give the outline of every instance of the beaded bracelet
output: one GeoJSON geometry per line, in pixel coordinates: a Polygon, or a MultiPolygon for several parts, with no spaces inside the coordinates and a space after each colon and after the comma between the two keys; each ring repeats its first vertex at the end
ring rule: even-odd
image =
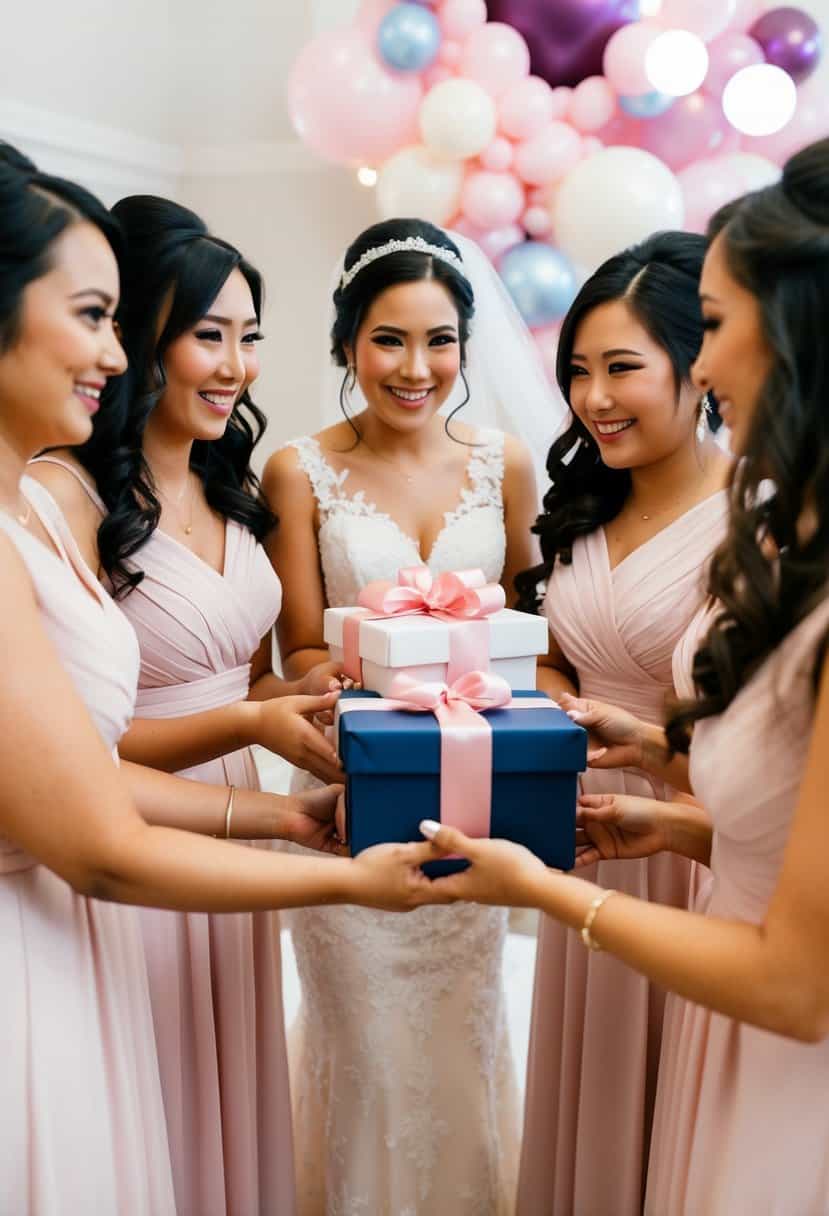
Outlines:
{"type": "Polygon", "coordinates": [[[588,908],[583,925],[580,931],[582,942],[589,950],[600,951],[602,947],[592,934],[592,928],[599,911],[608,898],[617,892],[613,889],[606,889],[593,899],[588,908]]]}

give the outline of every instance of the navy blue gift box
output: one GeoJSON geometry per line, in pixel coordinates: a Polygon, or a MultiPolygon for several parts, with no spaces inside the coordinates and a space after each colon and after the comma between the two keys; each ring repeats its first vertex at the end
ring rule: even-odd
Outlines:
{"type": "MultiPolygon", "coordinates": [[[[491,725],[493,762],[491,820],[491,835],[523,844],[550,866],[570,870],[575,860],[575,818],[578,776],[586,767],[587,734],[550,700],[549,708],[495,709],[482,714],[491,725]]],[[[353,708],[338,717],[338,747],[346,775],[346,809],[348,838],[353,856],[378,843],[423,841],[418,825],[425,818],[440,820],[440,728],[433,713],[353,708]]],[[[424,868],[432,876],[454,872],[467,864],[458,860],[430,863],[424,868]]],[[[377,697],[373,692],[342,692],[341,701],[377,697]]],[[[549,699],[537,691],[518,691],[512,697],[549,699]]]]}

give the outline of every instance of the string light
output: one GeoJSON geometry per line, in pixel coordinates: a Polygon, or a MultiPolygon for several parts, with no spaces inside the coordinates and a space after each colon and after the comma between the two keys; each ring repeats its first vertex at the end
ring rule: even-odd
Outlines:
{"type": "Polygon", "coordinates": [[[701,38],[687,30],[673,29],[658,35],[647,49],[645,60],[645,73],[654,90],[675,97],[686,96],[696,91],[702,84],[707,73],[709,60],[707,48],[701,38]]]}
{"type": "Polygon", "coordinates": [[[797,105],[797,91],[794,81],[784,70],[774,65],[764,63],[748,66],[735,73],[728,82],[722,96],[723,111],[731,124],[742,133],[753,136],[770,135],[780,130],[791,120],[797,105]]]}

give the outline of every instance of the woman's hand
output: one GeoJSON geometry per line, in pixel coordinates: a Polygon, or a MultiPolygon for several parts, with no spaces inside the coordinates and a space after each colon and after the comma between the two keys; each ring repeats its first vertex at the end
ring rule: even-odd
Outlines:
{"type": "Polygon", "coordinates": [[[472,839],[455,829],[427,820],[420,825],[422,831],[432,842],[440,857],[455,853],[471,862],[466,870],[434,881],[433,888],[456,899],[486,904],[520,907],[537,907],[539,880],[552,872],[531,851],[520,845],[497,839],[472,839]]]}
{"type": "Polygon", "coordinates": [[[584,867],[600,860],[611,860],[647,857],[670,848],[670,812],[666,811],[666,803],[643,797],[619,794],[580,795],[577,810],[577,845],[576,868],[584,867]]]}
{"type": "Polygon", "coordinates": [[[322,695],[330,691],[354,687],[353,681],[343,674],[341,662],[327,661],[311,668],[293,686],[295,692],[300,695],[315,696],[322,695]]]}
{"type": "Polygon", "coordinates": [[[305,770],[326,783],[336,783],[342,781],[342,768],[332,745],[314,724],[315,715],[332,714],[339,692],[333,690],[322,695],[301,695],[272,698],[263,702],[247,703],[255,706],[257,717],[254,741],[280,755],[298,768],[305,770]]]}
{"type": "Polygon", "coordinates": [[[343,786],[335,784],[282,798],[278,818],[278,837],[309,848],[342,856],[349,856],[349,851],[338,831],[338,806],[343,786]]]}
{"type": "Polygon", "coordinates": [[[576,697],[564,692],[558,699],[558,703],[573,721],[587,730],[590,736],[591,747],[587,754],[590,767],[600,769],[620,768],[644,768],[646,724],[626,711],[598,701],[576,697]]]}
{"type": "Polygon", "coordinates": [[[441,885],[443,880],[429,880],[420,867],[426,862],[439,860],[445,852],[429,843],[379,844],[366,850],[353,859],[347,902],[388,911],[408,911],[426,904],[446,904],[454,902],[456,896],[441,885]]]}

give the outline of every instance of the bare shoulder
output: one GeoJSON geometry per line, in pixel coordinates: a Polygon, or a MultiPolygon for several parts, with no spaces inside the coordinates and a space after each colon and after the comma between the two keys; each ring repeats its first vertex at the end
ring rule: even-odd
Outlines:
{"type": "Polygon", "coordinates": [[[518,437],[504,432],[504,451],[505,473],[516,472],[533,472],[533,461],[529,448],[518,437]]]}
{"type": "Polygon", "coordinates": [[[0,615],[0,628],[6,629],[20,619],[20,614],[36,610],[36,600],[31,577],[24,561],[17,547],[5,531],[0,530],[0,574],[2,578],[4,610],[0,615]]]}
{"type": "Polygon", "coordinates": [[[296,503],[304,501],[313,502],[313,495],[309,481],[301,462],[299,453],[293,444],[289,444],[274,452],[268,459],[264,467],[261,482],[263,492],[270,505],[279,502],[283,513],[287,502],[296,503]]]}
{"type": "MultiPolygon", "coordinates": [[[[354,429],[348,421],[342,421],[325,428],[313,436],[323,451],[334,453],[338,455],[348,455],[352,449],[356,446],[357,436],[354,429]]],[[[359,430],[359,414],[354,420],[359,430]]]]}
{"type": "Polygon", "coordinates": [[[38,461],[27,465],[26,474],[46,488],[67,517],[81,511],[99,521],[99,512],[79,481],[78,476],[91,487],[96,488],[93,479],[70,449],[59,449],[54,454],[56,458],[76,471],[76,477],[68,469],[58,464],[46,461],[38,461]]]}

